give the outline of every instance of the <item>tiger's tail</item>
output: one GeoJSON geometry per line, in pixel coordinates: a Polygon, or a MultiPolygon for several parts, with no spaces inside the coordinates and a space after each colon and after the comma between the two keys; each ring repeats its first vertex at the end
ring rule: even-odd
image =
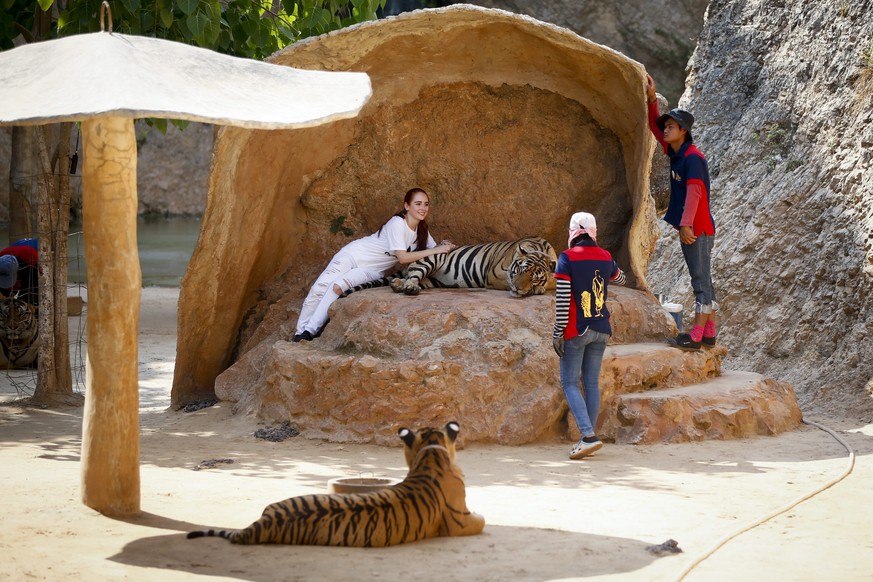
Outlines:
{"type": "Polygon", "coordinates": [[[395,274],[355,286],[342,293],[338,298],[343,298],[355,292],[368,289],[380,287],[390,286],[392,281],[396,278],[402,277],[402,272],[397,272],[395,274]]]}
{"type": "Polygon", "coordinates": [[[203,537],[221,537],[233,541],[233,537],[237,532],[237,530],[218,530],[210,529],[208,530],[201,530],[189,532],[186,537],[188,539],[193,539],[203,537]]]}
{"type": "Polygon", "coordinates": [[[248,544],[265,543],[258,540],[263,532],[263,526],[258,520],[246,528],[240,529],[214,530],[216,529],[192,531],[187,534],[186,539],[194,539],[202,537],[220,537],[228,540],[234,544],[248,544]]]}

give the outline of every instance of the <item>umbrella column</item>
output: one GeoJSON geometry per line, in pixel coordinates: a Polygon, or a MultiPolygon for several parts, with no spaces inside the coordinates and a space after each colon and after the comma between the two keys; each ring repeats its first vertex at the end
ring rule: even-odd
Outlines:
{"type": "Polygon", "coordinates": [[[140,459],[138,401],[137,339],[141,289],[141,272],[138,255],[136,231],[137,197],[136,185],[137,153],[133,120],[128,117],[107,116],[83,121],[83,227],[88,286],[88,336],[82,454],[82,499],[86,505],[106,515],[130,515],[140,512],[140,459]]]}

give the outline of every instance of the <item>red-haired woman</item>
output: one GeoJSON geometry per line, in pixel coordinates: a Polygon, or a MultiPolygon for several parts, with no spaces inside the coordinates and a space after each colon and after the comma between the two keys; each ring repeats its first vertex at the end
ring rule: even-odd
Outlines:
{"type": "Polygon", "coordinates": [[[352,287],[379,279],[398,264],[405,265],[428,256],[449,252],[457,246],[448,241],[444,241],[437,245],[429,233],[426,218],[428,214],[430,202],[428,194],[422,188],[414,188],[405,193],[404,208],[387,221],[376,233],[349,243],[338,252],[312,286],[302,306],[293,341],[311,340],[319,335],[326,324],[330,305],[343,293],[352,287]]]}

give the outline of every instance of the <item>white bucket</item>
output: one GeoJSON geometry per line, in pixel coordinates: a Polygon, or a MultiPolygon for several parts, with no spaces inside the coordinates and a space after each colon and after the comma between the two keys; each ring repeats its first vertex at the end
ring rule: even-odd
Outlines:
{"type": "Polygon", "coordinates": [[[682,331],[683,310],[683,306],[681,304],[671,303],[663,303],[662,308],[670,314],[673,318],[676,324],[679,331],[682,331]]]}

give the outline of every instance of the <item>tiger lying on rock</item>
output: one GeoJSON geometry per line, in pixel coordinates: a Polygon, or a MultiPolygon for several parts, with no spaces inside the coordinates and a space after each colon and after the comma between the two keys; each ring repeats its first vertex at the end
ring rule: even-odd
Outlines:
{"type": "Polygon", "coordinates": [[[267,506],[259,519],[244,529],[192,531],[186,537],[218,536],[239,544],[280,544],[382,547],[440,536],[476,535],[482,532],[485,524],[484,517],[469,511],[466,505],[464,475],[456,463],[454,442],[459,432],[459,424],[450,421],[443,429],[424,428],[416,432],[402,427],[398,434],[405,444],[405,456],[409,469],[406,479],[396,485],[373,492],[357,494],[316,494],[295,497],[267,506]]]}
{"type": "Polygon", "coordinates": [[[516,298],[543,294],[552,278],[557,261],[557,255],[551,244],[541,237],[527,237],[517,240],[460,246],[448,253],[432,255],[412,263],[403,272],[354,287],[344,293],[343,297],[353,292],[370,288],[390,285],[395,292],[416,295],[423,289],[434,287],[457,288],[486,288],[509,291],[511,296],[516,298]]]}

